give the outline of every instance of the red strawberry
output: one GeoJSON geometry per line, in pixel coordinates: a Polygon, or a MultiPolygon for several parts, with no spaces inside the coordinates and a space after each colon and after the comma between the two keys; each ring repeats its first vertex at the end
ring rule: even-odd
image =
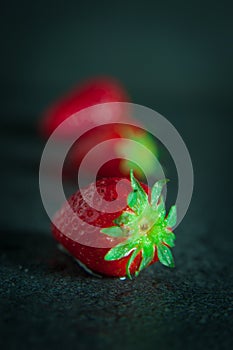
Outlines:
{"type": "Polygon", "coordinates": [[[174,267],[174,261],[169,247],[173,247],[175,237],[170,228],[176,224],[176,211],[175,206],[171,207],[169,214],[165,216],[164,202],[161,193],[166,180],[161,180],[155,183],[151,190],[145,185],[136,181],[131,170],[131,190],[128,181],[117,178],[110,178],[99,180],[95,184],[93,183],[83,190],[84,196],[79,191],[70,197],[68,201],[61,210],[57,212],[53,220],[52,231],[54,236],[66,250],[84,266],[88,269],[103,275],[120,277],[136,275],[143,269],[158,260],[164,265],[174,267]],[[114,204],[115,212],[109,213],[109,207],[114,204]],[[117,199],[116,185],[119,193],[117,199]],[[98,210],[92,207],[99,205],[98,210]],[[93,193],[96,185],[97,192],[93,193]],[[87,201],[91,202],[92,208],[87,201]],[[117,200],[117,204],[113,201],[117,200]]]}
{"type": "MultiPolygon", "coordinates": [[[[133,166],[137,175],[143,178],[140,168],[124,159],[125,151],[127,148],[127,155],[131,156],[140,153],[131,146],[128,146],[127,142],[120,139],[127,138],[137,141],[148,148],[157,156],[157,149],[155,141],[149,134],[138,127],[134,126],[135,122],[129,118],[129,107],[125,104],[106,104],[96,111],[94,116],[90,111],[84,111],[78,115],[75,124],[66,125],[59,133],[59,139],[66,138],[75,134],[77,129],[79,134],[88,127],[94,127],[79,138],[70,151],[65,163],[64,172],[66,179],[77,179],[77,171],[84,156],[95,146],[99,143],[116,138],[117,139],[110,148],[107,143],[100,153],[95,154],[86,166],[85,171],[94,174],[97,169],[97,160],[103,160],[104,164],[107,155],[111,155],[114,160],[108,162],[102,166],[98,173],[97,178],[117,176],[121,177],[129,175],[129,166],[133,166]],[[99,118],[105,118],[108,116],[109,124],[96,127],[99,118]],[[123,121],[133,125],[127,126],[112,124],[111,123],[123,121]]],[[[88,107],[105,102],[113,102],[128,101],[128,97],[122,86],[117,82],[110,78],[98,78],[90,80],[74,89],[62,98],[49,107],[45,112],[40,125],[41,132],[45,137],[49,137],[52,132],[66,119],[75,113],[88,107]]],[[[150,165],[154,163],[148,155],[142,154],[141,159],[144,159],[143,166],[143,171],[148,175],[155,171],[150,165]]]]}
{"type": "MultiPolygon", "coordinates": [[[[73,114],[83,109],[97,104],[109,102],[128,102],[128,97],[122,86],[114,79],[101,77],[87,81],[69,92],[63,97],[50,106],[44,113],[40,126],[41,133],[48,138],[51,134],[62,122],[73,114]]],[[[122,115],[126,113],[126,108],[121,105],[110,106],[111,108],[109,115],[109,122],[115,122],[119,121],[122,115]]],[[[93,120],[90,120],[90,114],[85,118],[81,118],[77,127],[82,129],[83,125],[82,124],[94,126],[93,120]]],[[[73,127],[68,126],[63,129],[60,136],[65,137],[73,133],[73,127]]],[[[108,113],[110,108],[106,105],[103,109],[102,117],[107,110],[108,113]]]]}

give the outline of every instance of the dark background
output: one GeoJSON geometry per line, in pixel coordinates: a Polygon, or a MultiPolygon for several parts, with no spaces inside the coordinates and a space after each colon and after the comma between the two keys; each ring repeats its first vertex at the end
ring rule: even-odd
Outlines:
{"type": "Polygon", "coordinates": [[[232,135],[233,45],[232,6],[230,1],[174,1],[113,2],[43,1],[36,3],[29,1],[2,1],[0,26],[1,46],[0,64],[1,138],[1,265],[1,339],[3,349],[26,348],[50,348],[101,349],[106,346],[113,348],[158,349],[230,349],[233,344],[231,339],[232,317],[232,234],[231,166],[232,135]],[[114,279],[96,279],[87,275],[67,257],[58,252],[49,232],[49,222],[40,200],[38,184],[38,166],[44,143],[36,134],[36,125],[44,108],[73,85],[89,77],[102,74],[116,77],[124,84],[134,102],[155,109],[173,123],[185,141],[193,161],[195,180],[194,196],[188,213],[177,231],[177,242],[175,250],[176,270],[169,270],[157,264],[149,268],[133,281],[121,281],[114,279]]]}

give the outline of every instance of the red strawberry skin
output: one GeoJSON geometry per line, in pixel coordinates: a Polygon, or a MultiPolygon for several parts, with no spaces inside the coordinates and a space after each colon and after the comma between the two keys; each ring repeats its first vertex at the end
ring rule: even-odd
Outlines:
{"type": "MultiPolygon", "coordinates": [[[[103,228],[113,226],[113,220],[117,218],[125,210],[127,210],[127,206],[120,210],[113,213],[106,213],[108,205],[101,203],[97,210],[89,206],[85,201],[80,190],[70,197],[67,204],[60,210],[55,215],[52,226],[52,232],[55,238],[73,257],[77,259],[92,271],[102,275],[117,277],[124,277],[126,274],[126,265],[130,258],[131,254],[118,260],[110,261],[106,261],[104,258],[110,248],[119,243],[123,239],[109,237],[99,231],[103,228]],[[76,214],[82,220],[82,224],[75,219],[76,214]],[[91,231],[89,225],[93,228],[91,231]],[[69,210],[69,205],[72,210],[69,210]],[[83,244],[85,242],[90,244],[83,244]]],[[[105,178],[96,182],[96,188],[99,195],[106,201],[110,203],[117,198],[116,186],[122,178],[105,178]]],[[[131,190],[130,183],[124,182],[119,185],[118,191],[121,205],[127,202],[127,197],[131,190]]],[[[130,267],[130,273],[133,275],[138,268],[141,260],[141,254],[139,253],[133,262],[130,267]]],[[[85,196],[92,197],[93,191],[93,183],[85,189],[85,196]]],[[[149,189],[146,185],[140,184],[148,194],[149,189]]],[[[96,201],[100,201],[94,196],[91,201],[95,205],[96,201]]],[[[155,250],[154,260],[150,263],[156,262],[158,258],[155,250]]]]}
{"type": "MultiPolygon", "coordinates": [[[[53,103],[44,113],[39,126],[41,134],[45,137],[49,137],[56,128],[66,119],[72,115],[86,108],[97,104],[109,102],[128,102],[129,99],[124,89],[119,82],[112,78],[106,77],[101,77],[99,78],[91,79],[74,88],[61,98],[53,103]]],[[[117,122],[125,111],[122,110],[122,106],[116,106],[118,107],[111,110],[111,120],[108,122],[117,122]]],[[[68,127],[63,129],[60,137],[67,137],[73,130],[68,127]]],[[[87,127],[89,123],[88,117],[87,119],[80,121],[80,129],[83,127],[82,123],[86,123],[87,127]]]]}

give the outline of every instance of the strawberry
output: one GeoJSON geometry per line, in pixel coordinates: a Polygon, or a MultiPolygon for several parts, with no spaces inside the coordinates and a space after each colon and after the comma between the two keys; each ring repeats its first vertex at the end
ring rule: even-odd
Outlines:
{"type": "MultiPolygon", "coordinates": [[[[117,176],[129,176],[129,165],[134,167],[138,177],[143,178],[143,174],[140,168],[125,159],[125,150],[127,149],[127,156],[138,155],[138,151],[133,147],[128,145],[126,141],[120,139],[127,138],[137,141],[148,148],[157,157],[157,148],[154,139],[145,131],[139,127],[134,126],[135,121],[129,118],[129,107],[125,104],[104,104],[96,111],[94,117],[90,111],[83,111],[81,115],[77,115],[75,124],[65,125],[59,133],[59,140],[72,136],[77,129],[80,135],[86,128],[92,127],[92,129],[82,135],[75,143],[68,155],[65,164],[63,173],[66,179],[71,180],[76,179],[79,166],[85,155],[95,146],[99,143],[108,140],[116,139],[110,148],[108,144],[105,145],[101,152],[95,154],[90,160],[85,169],[87,173],[95,173],[97,166],[97,161],[102,159],[104,164],[106,156],[111,155],[114,160],[110,161],[103,165],[97,174],[97,178],[117,176]],[[107,115],[109,124],[98,126],[98,118],[106,118],[107,115]],[[111,124],[123,121],[131,125],[125,126],[122,124],[111,124]]],[[[69,92],[62,98],[50,106],[44,113],[40,126],[40,130],[43,136],[48,137],[62,122],[73,114],[94,105],[106,102],[127,102],[128,98],[127,94],[119,83],[111,78],[97,78],[88,81],[69,92]]],[[[143,154],[140,159],[144,159],[143,170],[148,176],[153,171],[151,158],[143,154]]]]}
{"type": "MultiPolygon", "coordinates": [[[[128,98],[127,94],[118,82],[111,78],[100,77],[95,79],[89,80],[76,87],[59,100],[54,102],[43,114],[39,127],[43,136],[49,137],[54,130],[66,119],[70,117],[71,115],[91,106],[102,103],[111,102],[127,102],[128,98]]],[[[118,122],[122,116],[126,111],[122,105],[116,105],[111,107],[109,115],[109,122],[118,122]]],[[[83,129],[83,124],[90,126],[95,126],[94,120],[90,120],[90,112],[87,117],[81,117],[77,126],[79,129],[83,129]]],[[[64,128],[59,136],[66,137],[73,133],[73,126],[68,126],[64,128]]],[[[106,105],[103,109],[103,115],[105,111],[109,112],[109,107],[106,105]]]]}
{"type": "Polygon", "coordinates": [[[163,264],[170,267],[174,267],[174,261],[170,249],[174,244],[175,236],[171,229],[176,224],[176,207],[172,206],[167,217],[166,214],[162,191],[167,179],[160,180],[155,183],[151,190],[135,178],[132,169],[130,173],[131,187],[128,180],[120,178],[106,178],[91,184],[86,188],[73,194],[63,207],[55,215],[52,226],[52,231],[55,238],[65,249],[87,269],[102,275],[120,277],[127,276],[131,279],[133,275],[138,275],[140,271],[158,260],[163,264]],[[109,212],[109,206],[117,201],[114,212],[109,212]],[[98,203],[98,209],[94,208],[98,203]]]}

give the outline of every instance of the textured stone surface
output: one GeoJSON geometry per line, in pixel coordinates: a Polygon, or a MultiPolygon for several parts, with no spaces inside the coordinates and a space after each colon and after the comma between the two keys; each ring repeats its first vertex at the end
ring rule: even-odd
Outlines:
{"type": "MultiPolygon", "coordinates": [[[[165,349],[172,347],[176,349],[186,347],[190,349],[203,348],[230,349],[233,305],[231,297],[232,289],[232,276],[227,266],[216,261],[214,256],[199,248],[189,256],[189,249],[182,253],[185,244],[177,243],[176,256],[177,266],[175,270],[169,270],[157,265],[152,266],[143,272],[137,279],[121,281],[117,279],[93,278],[80,269],[72,259],[58,251],[51,237],[43,234],[5,232],[2,236],[1,253],[1,313],[3,337],[2,341],[7,348],[19,342],[23,348],[32,347],[36,349],[56,347],[60,345],[83,349],[90,348],[99,349],[109,345],[113,348],[135,346],[136,350],[143,347],[165,349]],[[201,262],[204,256],[208,258],[201,262]]],[[[202,248],[201,238],[196,238],[192,243],[202,248]]]]}

